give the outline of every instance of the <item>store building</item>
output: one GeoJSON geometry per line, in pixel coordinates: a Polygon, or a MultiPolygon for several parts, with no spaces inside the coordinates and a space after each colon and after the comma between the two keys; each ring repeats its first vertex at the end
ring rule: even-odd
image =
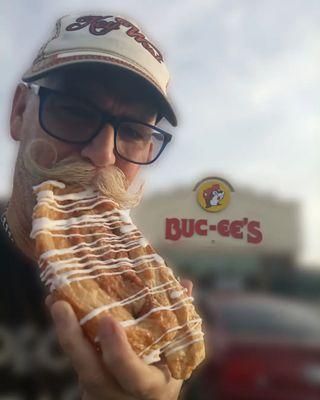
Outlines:
{"type": "Polygon", "coordinates": [[[244,283],[267,287],[270,283],[271,276],[289,274],[295,266],[296,259],[301,247],[299,207],[296,202],[279,198],[274,192],[260,193],[254,189],[237,186],[235,182],[231,184],[223,179],[208,177],[199,182],[193,182],[190,186],[164,192],[158,192],[144,198],[142,202],[131,214],[133,220],[153,246],[170,264],[183,274],[203,280],[205,284],[240,286],[244,283]]]}

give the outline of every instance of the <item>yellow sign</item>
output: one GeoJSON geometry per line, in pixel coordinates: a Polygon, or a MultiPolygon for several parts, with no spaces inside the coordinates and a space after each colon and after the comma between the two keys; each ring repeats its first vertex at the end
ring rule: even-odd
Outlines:
{"type": "Polygon", "coordinates": [[[221,178],[215,177],[208,177],[199,182],[194,189],[194,191],[197,190],[197,200],[199,204],[205,211],[210,212],[217,212],[221,211],[226,208],[229,204],[231,198],[231,194],[234,190],[230,184],[225,180],[221,178]]]}

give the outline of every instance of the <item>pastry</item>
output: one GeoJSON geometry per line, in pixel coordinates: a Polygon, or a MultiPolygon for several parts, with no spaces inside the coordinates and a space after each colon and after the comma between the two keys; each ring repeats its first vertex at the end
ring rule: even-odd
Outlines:
{"type": "Polygon", "coordinates": [[[50,180],[33,187],[37,200],[34,208],[31,238],[35,239],[36,253],[42,282],[50,289],[55,301],[61,299],[71,304],[87,338],[100,351],[97,333],[99,319],[106,315],[111,315],[119,321],[125,329],[129,341],[134,351],[149,364],[157,362],[161,359],[165,361],[173,377],[177,379],[188,379],[195,368],[204,358],[204,342],[201,327],[202,322],[192,303],[193,298],[189,296],[164,261],[155,251],[132,222],[128,210],[119,209],[118,204],[97,192],[92,187],[68,186],[61,182],[50,180]]]}

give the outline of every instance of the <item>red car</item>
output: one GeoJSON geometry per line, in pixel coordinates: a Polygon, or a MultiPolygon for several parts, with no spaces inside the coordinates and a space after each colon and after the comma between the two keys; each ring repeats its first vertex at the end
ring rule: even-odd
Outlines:
{"type": "Polygon", "coordinates": [[[184,399],[191,400],[320,400],[320,315],[315,308],[306,304],[269,296],[244,294],[214,295],[205,295],[199,306],[206,324],[207,359],[203,366],[198,369],[186,383],[184,394],[184,399]]]}

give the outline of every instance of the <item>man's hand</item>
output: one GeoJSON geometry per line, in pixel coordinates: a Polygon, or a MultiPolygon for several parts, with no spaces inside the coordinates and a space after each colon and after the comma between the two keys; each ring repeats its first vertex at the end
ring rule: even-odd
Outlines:
{"type": "MultiPolygon", "coordinates": [[[[152,365],[148,365],[136,355],[129,343],[124,328],[114,319],[110,317],[104,317],[100,322],[98,334],[101,346],[102,356],[98,354],[84,334],[76,316],[70,304],[64,301],[58,301],[52,304],[52,298],[50,294],[46,299],[46,303],[50,310],[55,324],[59,342],[63,350],[70,360],[73,367],[78,375],[82,400],[131,400],[135,399],[144,400],[176,400],[179,395],[183,381],[172,378],[168,367],[161,361],[152,365]]],[[[193,283],[188,280],[181,280],[181,284],[187,288],[189,295],[191,295],[193,283]]]]}

